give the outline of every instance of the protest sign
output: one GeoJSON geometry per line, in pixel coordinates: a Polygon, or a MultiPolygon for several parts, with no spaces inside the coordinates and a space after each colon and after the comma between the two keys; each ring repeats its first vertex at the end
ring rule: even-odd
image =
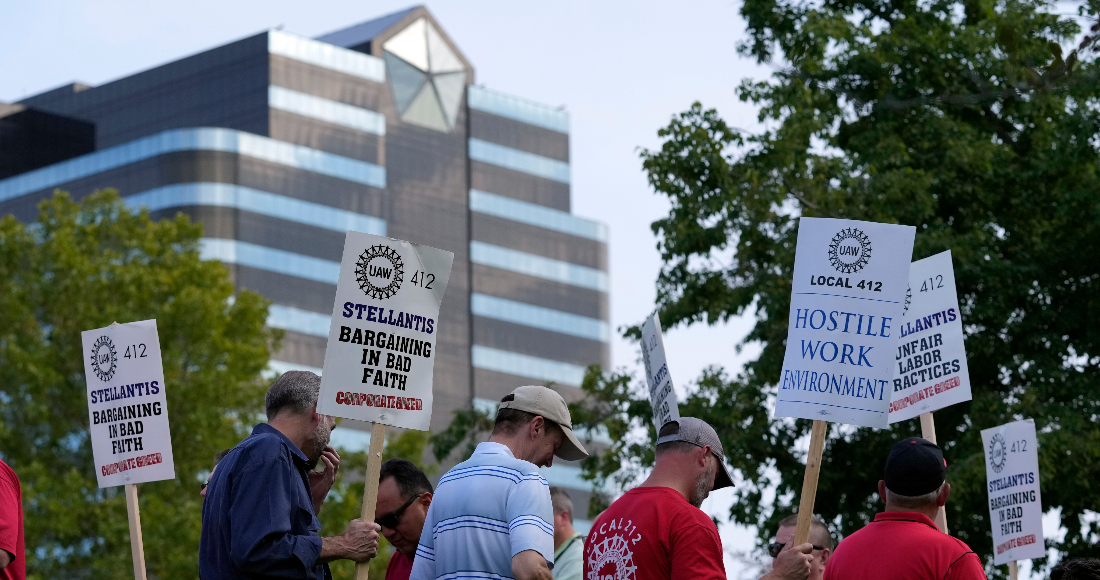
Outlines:
{"type": "MultiPolygon", "coordinates": [[[[349,231],[346,235],[321,382],[317,411],[327,415],[373,422],[361,518],[368,522],[374,520],[380,468],[386,425],[428,431],[432,411],[432,386],[440,305],[449,280],[453,258],[451,252],[375,235],[349,231]]],[[[367,580],[367,564],[356,564],[356,579],[367,580]]]]}
{"type": "Polygon", "coordinates": [[[432,405],[432,385],[440,304],[449,279],[453,253],[385,237],[349,231],[346,236],[323,370],[318,406],[318,413],[417,430],[429,430],[432,405]]]}
{"type": "Polygon", "coordinates": [[[146,577],[137,492],[135,484],[175,478],[171,438],[167,414],[165,386],[159,340],[155,319],[112,326],[81,332],[89,409],[89,430],[97,479],[101,488],[124,485],[127,505],[135,577],[142,580],[146,577]]]}
{"type": "Polygon", "coordinates": [[[964,341],[962,321],[960,316],[950,251],[946,251],[912,263],[904,308],[897,330],[898,343],[894,358],[894,376],[890,393],[892,398],[889,410],[889,422],[894,423],[972,399],[964,341]]]}
{"type": "Polygon", "coordinates": [[[915,235],[915,227],[850,220],[802,217],[800,221],[796,248],[787,343],[774,416],[813,419],[813,425],[794,543],[805,543],[808,539],[828,421],[880,428],[888,426],[889,397],[886,393],[893,377],[893,351],[897,344],[897,321],[902,311],[915,235]]]}
{"type": "Polygon", "coordinates": [[[780,380],[775,416],[813,419],[880,428],[887,427],[894,358],[915,233],[914,227],[858,221],[822,218],[800,218],[797,242],[786,352],[780,380]]]}
{"type": "Polygon", "coordinates": [[[662,330],[658,314],[655,313],[643,323],[641,346],[654,423],[658,430],[667,421],[679,419],[678,405],[669,372],[663,344],[662,330]]]}
{"type": "Polygon", "coordinates": [[[1043,514],[1040,490],[1036,431],[1033,419],[1026,419],[983,430],[981,434],[985,453],[990,516],[993,538],[995,564],[1000,565],[1024,559],[1045,557],[1046,553],[1041,520],[1043,514]]]}
{"type": "Polygon", "coordinates": [[[160,347],[155,320],[145,320],[82,332],[89,412],[90,434],[97,478],[100,488],[175,478],[160,347]]]}

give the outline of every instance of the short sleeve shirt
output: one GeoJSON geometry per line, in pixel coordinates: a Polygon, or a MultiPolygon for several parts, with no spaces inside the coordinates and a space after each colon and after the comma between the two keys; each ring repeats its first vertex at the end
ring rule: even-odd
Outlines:
{"type": "Polygon", "coordinates": [[[522,551],[531,550],[538,552],[553,567],[553,516],[548,484],[534,464],[515,458],[509,448],[499,443],[486,442],[479,445],[470,459],[455,466],[441,478],[431,502],[414,561],[411,578],[415,580],[435,580],[439,578],[483,578],[512,577],[511,558],[522,551]]]}
{"type": "Polygon", "coordinates": [[[393,553],[387,566],[385,580],[409,580],[412,571],[413,561],[399,551],[393,553]]]}
{"type": "Polygon", "coordinates": [[[856,580],[889,578],[893,580],[986,580],[980,558],[962,541],[940,531],[933,521],[923,514],[912,512],[884,512],[877,515],[874,521],[846,538],[839,544],[826,565],[824,580],[856,580]]]}
{"type": "Polygon", "coordinates": [[[0,571],[0,580],[26,580],[23,515],[20,482],[12,469],[4,462],[0,460],[0,548],[12,555],[13,559],[6,568],[0,571]]]}
{"type": "Polygon", "coordinates": [[[725,580],[725,574],[721,541],[715,524],[705,513],[693,506],[678,491],[665,487],[640,487],[629,491],[611,505],[593,524],[584,545],[584,578],[635,578],[639,580],[725,580]]]}

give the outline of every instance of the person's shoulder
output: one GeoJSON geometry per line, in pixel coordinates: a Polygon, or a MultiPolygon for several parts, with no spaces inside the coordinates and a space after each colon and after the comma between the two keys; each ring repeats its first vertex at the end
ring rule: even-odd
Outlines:
{"type": "Polygon", "coordinates": [[[536,466],[529,462],[509,457],[497,456],[482,458],[475,456],[468,460],[458,464],[450,470],[441,478],[439,483],[465,481],[469,482],[474,481],[478,478],[492,478],[510,481],[516,484],[523,482],[537,482],[545,485],[549,485],[536,466]]]}
{"type": "Polygon", "coordinates": [[[20,482],[16,473],[2,460],[0,460],[0,482],[9,486],[16,492],[20,492],[20,482]]]}
{"type": "Polygon", "coordinates": [[[230,460],[228,465],[244,467],[273,461],[284,460],[288,457],[289,451],[282,439],[278,435],[271,433],[254,433],[233,448],[222,461],[230,460]]]}

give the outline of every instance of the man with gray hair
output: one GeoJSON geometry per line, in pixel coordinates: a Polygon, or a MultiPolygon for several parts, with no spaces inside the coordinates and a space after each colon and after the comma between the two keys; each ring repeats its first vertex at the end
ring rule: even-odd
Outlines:
{"type": "Polygon", "coordinates": [[[895,580],[920,580],[930,578],[953,580],[986,580],[980,558],[963,542],[942,532],[934,522],[937,512],[946,503],[951,487],[946,481],[946,463],[942,451],[937,445],[919,437],[910,437],[899,442],[892,447],[886,462],[884,477],[878,484],[879,495],[884,500],[886,511],[877,515],[873,522],[844,539],[836,549],[825,569],[824,580],[854,580],[888,578],[895,580]]]}
{"type": "Polygon", "coordinates": [[[250,436],[233,448],[221,461],[210,479],[204,501],[199,557],[199,577],[206,580],[285,578],[324,580],[331,577],[327,562],[342,558],[364,563],[376,555],[379,525],[352,519],[342,536],[321,538],[317,514],[335,479],[340,459],[334,449],[328,446],[335,419],[315,412],[321,377],[306,371],[289,371],[278,378],[268,391],[265,400],[268,422],[257,425],[250,436]],[[321,460],[325,467],[320,473],[313,470],[321,460]]]}
{"type": "Polygon", "coordinates": [[[796,529],[798,514],[793,514],[780,521],[774,541],[767,546],[768,552],[772,559],[772,571],[760,578],[760,580],[822,580],[825,568],[835,544],[833,537],[826,524],[816,516],[811,517],[810,542],[799,547],[792,544],[796,529]],[[807,548],[811,549],[808,553],[801,551],[807,548]]]}
{"type": "Polygon", "coordinates": [[[555,565],[552,571],[554,580],[581,580],[583,575],[583,567],[584,535],[575,531],[573,524],[574,505],[572,499],[564,488],[556,486],[549,486],[554,522],[554,559],[555,565]]]}

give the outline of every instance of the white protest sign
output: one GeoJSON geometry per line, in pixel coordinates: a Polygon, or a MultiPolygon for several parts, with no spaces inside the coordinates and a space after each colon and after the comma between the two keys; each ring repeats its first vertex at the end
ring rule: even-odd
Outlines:
{"type": "Polygon", "coordinates": [[[1026,419],[983,430],[981,434],[985,450],[990,516],[994,545],[994,563],[999,565],[1018,560],[1044,557],[1046,553],[1042,529],[1042,510],[1036,432],[1033,419],[1026,419]]]}
{"type": "Polygon", "coordinates": [[[323,370],[318,406],[318,413],[412,429],[429,430],[432,406],[432,386],[440,305],[450,276],[453,253],[386,237],[349,231],[346,236],[323,370]]]}
{"type": "Polygon", "coordinates": [[[159,339],[155,319],[116,325],[81,332],[89,407],[90,433],[97,479],[101,488],[175,478],[172,446],[166,406],[166,396],[159,339]]]}
{"type": "Polygon", "coordinates": [[[662,331],[658,314],[654,313],[651,317],[646,320],[642,328],[642,351],[650,400],[653,412],[653,420],[658,430],[666,422],[680,417],[675,393],[669,372],[663,344],[662,331]]]}
{"type": "Polygon", "coordinates": [[[893,378],[893,355],[898,339],[898,323],[903,307],[915,234],[915,227],[850,220],[802,217],[800,221],[796,250],[787,343],[774,416],[811,419],[879,428],[887,427],[890,398],[886,393],[893,378]]]}
{"type": "Polygon", "coordinates": [[[964,341],[963,329],[958,303],[950,251],[946,251],[912,263],[905,306],[898,329],[899,342],[895,355],[891,405],[889,411],[889,422],[893,423],[972,399],[964,341]]]}

